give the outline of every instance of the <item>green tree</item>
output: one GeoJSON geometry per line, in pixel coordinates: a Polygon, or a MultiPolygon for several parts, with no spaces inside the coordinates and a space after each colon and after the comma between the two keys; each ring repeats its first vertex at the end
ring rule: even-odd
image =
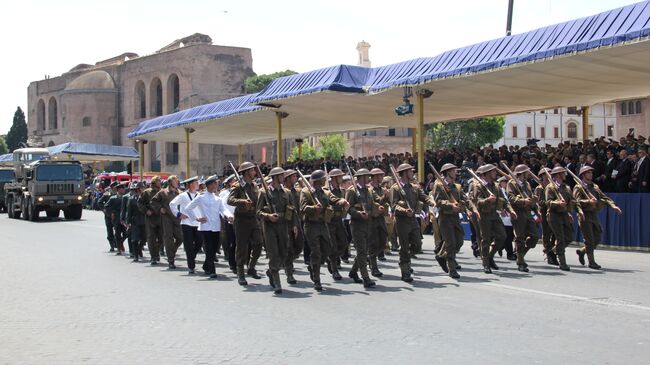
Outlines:
{"type": "Polygon", "coordinates": [[[298,73],[289,69],[284,71],[276,72],[272,74],[268,74],[256,75],[248,77],[245,81],[245,89],[246,93],[256,93],[262,90],[275,79],[280,77],[292,75],[298,73]]]}
{"type": "Polygon", "coordinates": [[[23,112],[19,106],[14,115],[13,119],[13,123],[7,135],[6,139],[6,143],[7,147],[10,152],[20,147],[20,142],[26,142],[28,136],[27,125],[25,121],[25,116],[23,112]]]}
{"type": "Polygon", "coordinates": [[[0,135],[0,155],[8,153],[8,150],[5,142],[6,136],[7,135],[0,135]]]}
{"type": "Polygon", "coordinates": [[[449,148],[453,147],[468,148],[477,148],[496,142],[503,137],[503,133],[505,121],[504,117],[500,116],[496,117],[489,117],[463,121],[459,121],[435,124],[427,126],[425,135],[427,142],[427,148],[449,148]]]}
{"type": "MultiPolygon", "coordinates": [[[[316,159],[320,157],[316,149],[307,143],[302,143],[302,160],[311,160],[316,159]]],[[[291,162],[298,160],[298,146],[295,146],[292,150],[290,154],[287,159],[290,163],[291,162]]]]}
{"type": "Polygon", "coordinates": [[[347,148],[347,142],[342,134],[335,134],[331,135],[320,137],[319,142],[320,147],[318,151],[321,156],[325,158],[332,159],[339,159],[344,156],[347,148]]]}

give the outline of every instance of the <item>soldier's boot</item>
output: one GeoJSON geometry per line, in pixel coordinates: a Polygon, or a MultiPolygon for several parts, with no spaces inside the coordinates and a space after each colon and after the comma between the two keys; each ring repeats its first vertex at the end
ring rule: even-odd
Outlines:
{"type": "Polygon", "coordinates": [[[252,258],[251,259],[248,266],[247,275],[248,275],[255,279],[261,279],[261,277],[257,272],[255,267],[256,267],[257,260],[252,258]]]}
{"type": "Polygon", "coordinates": [[[307,266],[310,277],[310,280],[313,282],[314,281],[313,270],[311,265],[309,265],[307,266]]]}
{"type": "Polygon", "coordinates": [[[524,259],[527,250],[528,249],[519,247],[521,248],[517,250],[517,260],[516,260],[518,271],[525,272],[529,272],[529,269],[528,269],[524,259]]]}
{"type": "Polygon", "coordinates": [[[413,282],[414,279],[412,277],[412,272],[408,264],[400,264],[401,276],[401,280],[408,283],[413,282]]]}
{"type": "Polygon", "coordinates": [[[380,261],[386,261],[385,255],[383,250],[377,255],[377,259],[380,261]]]}
{"type": "Polygon", "coordinates": [[[288,284],[293,285],[297,283],[297,282],[293,275],[293,268],[285,268],[285,272],[286,278],[288,284]]]}
{"type": "Polygon", "coordinates": [[[458,269],[457,264],[455,261],[455,259],[449,257],[445,259],[445,263],[449,271],[449,275],[450,274],[453,272],[457,272],[458,269]]]}
{"type": "Polygon", "coordinates": [[[374,288],[376,285],[376,283],[368,277],[364,278],[363,279],[363,284],[364,288],[374,288]]]}
{"type": "Polygon", "coordinates": [[[348,277],[352,279],[355,283],[361,283],[363,282],[359,276],[357,271],[355,270],[351,270],[349,274],[348,273],[348,277]]]}
{"type": "Polygon", "coordinates": [[[451,265],[453,266],[448,266],[450,265],[449,260],[437,254],[435,255],[435,259],[445,273],[449,273],[449,269],[450,267],[454,268],[455,266],[452,260],[451,265]]]}
{"type": "Polygon", "coordinates": [[[320,265],[312,265],[312,278],[314,285],[314,289],[319,292],[322,291],[322,286],[320,280],[320,265]]]}
{"type": "Polygon", "coordinates": [[[488,256],[489,262],[489,267],[494,270],[499,270],[499,268],[496,264],[494,258],[495,255],[497,250],[496,250],[495,246],[491,246],[490,249],[488,256]]]}
{"type": "Polygon", "coordinates": [[[559,263],[557,259],[557,255],[554,252],[550,251],[548,252],[547,253],[547,262],[549,265],[558,266],[559,266],[559,263]]]}
{"type": "Polygon", "coordinates": [[[269,281],[269,285],[273,288],[277,287],[276,286],[274,282],[274,280],[272,274],[270,270],[266,270],[266,276],[268,277],[269,281]]]}
{"type": "Polygon", "coordinates": [[[244,271],[244,267],[242,266],[237,266],[238,284],[242,286],[244,286],[248,285],[247,280],[246,282],[244,271]]]}
{"type": "Polygon", "coordinates": [[[557,253],[558,260],[559,262],[559,266],[560,270],[565,271],[570,271],[570,267],[567,265],[566,260],[565,253],[557,253]]]}
{"type": "Polygon", "coordinates": [[[602,267],[598,264],[595,262],[594,253],[593,251],[587,251],[586,254],[589,262],[588,267],[595,270],[600,270],[602,267]]]}
{"type": "Polygon", "coordinates": [[[585,265],[585,249],[583,248],[581,248],[576,250],[576,255],[577,253],[579,263],[583,266],[585,265]]]}
{"type": "Polygon", "coordinates": [[[383,274],[378,268],[377,256],[371,256],[369,261],[371,270],[371,275],[375,277],[381,277],[384,275],[383,274]]]}
{"type": "Polygon", "coordinates": [[[274,293],[275,295],[279,295],[282,294],[282,290],[280,276],[278,271],[272,273],[273,280],[271,280],[275,283],[274,288],[275,288],[274,293]]]}
{"type": "Polygon", "coordinates": [[[343,280],[342,279],[342,277],[339,272],[337,268],[334,268],[332,272],[332,278],[337,281],[343,280]]]}
{"type": "Polygon", "coordinates": [[[176,269],[176,268],[175,264],[173,260],[170,260],[168,263],[168,268],[171,269],[176,269]]]}

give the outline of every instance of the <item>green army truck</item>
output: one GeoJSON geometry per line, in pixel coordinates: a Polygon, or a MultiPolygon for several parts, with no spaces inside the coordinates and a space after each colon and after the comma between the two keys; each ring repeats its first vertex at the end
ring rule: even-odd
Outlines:
{"type": "Polygon", "coordinates": [[[16,149],[13,153],[13,160],[15,177],[14,181],[4,184],[8,214],[9,218],[17,219],[21,218],[32,221],[37,221],[41,211],[45,211],[48,218],[57,218],[62,210],[65,218],[69,220],[76,220],[81,219],[84,188],[82,167],[79,161],[70,161],[50,160],[47,149],[41,148],[16,149]]]}
{"type": "Polygon", "coordinates": [[[9,167],[0,167],[0,212],[7,212],[6,197],[4,186],[7,183],[11,183],[14,179],[14,169],[9,167]]]}

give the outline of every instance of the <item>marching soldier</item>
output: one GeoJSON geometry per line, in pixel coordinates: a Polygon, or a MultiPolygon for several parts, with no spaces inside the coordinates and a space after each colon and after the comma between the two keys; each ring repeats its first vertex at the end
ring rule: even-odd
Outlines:
{"type": "Polygon", "coordinates": [[[390,197],[391,199],[390,189],[394,183],[393,178],[389,176],[385,176],[382,181],[382,187],[388,191],[387,195],[388,201],[388,208],[386,216],[385,214],[385,219],[387,231],[387,240],[391,243],[389,248],[391,252],[399,252],[399,247],[396,234],[395,223],[395,217],[393,209],[390,206],[390,197]]]}
{"type": "Polygon", "coordinates": [[[131,240],[131,230],[130,226],[126,223],[126,212],[128,201],[132,193],[135,188],[134,184],[129,185],[129,183],[125,181],[124,185],[127,190],[122,196],[122,200],[119,221],[121,225],[123,230],[123,234],[127,241],[129,250],[129,257],[134,258],[136,253],[133,250],[133,244],[131,240]]]}
{"type": "Polygon", "coordinates": [[[497,211],[508,210],[512,218],[516,218],[517,214],[512,208],[495,183],[496,177],[496,167],[491,164],[485,164],[478,168],[476,172],[479,176],[481,180],[475,179],[470,187],[470,196],[478,210],[478,224],[480,232],[480,238],[479,249],[485,273],[492,273],[492,269],[497,270],[499,269],[494,260],[496,252],[501,249],[506,238],[506,232],[497,211]]]}
{"type": "Polygon", "coordinates": [[[131,195],[127,201],[126,212],[126,223],[129,228],[132,248],[135,255],[133,261],[138,262],[140,258],[144,258],[142,252],[143,248],[146,243],[146,232],[145,215],[138,209],[138,201],[143,189],[144,185],[142,182],[134,182],[131,184],[133,188],[131,195]]]}
{"type": "Polygon", "coordinates": [[[436,258],[442,269],[449,274],[451,278],[458,279],[460,276],[457,271],[456,255],[463,243],[464,237],[464,231],[460,223],[459,213],[466,212],[470,215],[474,214],[476,209],[463,193],[461,185],[456,183],[457,167],[450,163],[445,163],[440,170],[440,174],[444,175],[444,181],[437,179],[434,184],[432,193],[439,211],[439,222],[440,232],[443,243],[436,258]]]}
{"type": "Polygon", "coordinates": [[[150,264],[153,266],[157,265],[160,260],[160,250],[162,243],[162,231],[160,214],[159,210],[155,210],[151,203],[152,203],[152,198],[161,190],[161,182],[160,177],[156,176],[151,179],[151,186],[142,192],[138,200],[138,208],[145,216],[145,222],[147,242],[148,248],[151,256],[151,260],[150,264]]]}
{"type": "MultiPolygon", "coordinates": [[[[160,212],[161,222],[163,243],[167,256],[169,269],[175,269],[175,258],[178,247],[182,244],[182,235],[180,221],[171,211],[169,207],[171,202],[179,193],[178,187],[179,185],[179,180],[177,176],[173,175],[167,179],[167,187],[161,190],[152,198],[151,205],[155,211],[160,212]]],[[[210,258],[206,257],[206,260],[210,258]]]]}
{"type": "Polygon", "coordinates": [[[554,244],[554,237],[548,221],[548,208],[545,197],[545,189],[550,181],[546,173],[550,173],[551,169],[543,168],[537,174],[543,184],[537,186],[534,191],[534,194],[538,202],[539,210],[541,217],[542,237],[543,251],[546,256],[547,262],[550,265],[559,266],[559,263],[553,250],[554,244]]]}
{"type": "Polygon", "coordinates": [[[516,217],[511,218],[514,232],[516,248],[518,270],[522,272],[528,272],[528,266],[524,258],[527,252],[536,246],[538,239],[538,227],[532,216],[532,211],[537,202],[532,190],[528,181],[530,170],[526,165],[520,164],[515,167],[514,174],[517,179],[512,179],[508,182],[507,187],[508,198],[516,213],[516,217]]]}
{"type": "Polygon", "coordinates": [[[563,167],[557,166],[551,170],[550,174],[553,180],[545,187],[545,196],[547,205],[549,210],[548,217],[549,224],[556,239],[554,250],[559,262],[559,268],[564,271],[570,271],[570,267],[566,264],[565,250],[572,240],[572,225],[573,219],[571,215],[572,211],[577,210],[581,220],[584,218],[581,207],[577,205],[569,187],[564,182],[566,171],[563,167]]]}
{"type": "MultiPolygon", "coordinates": [[[[224,224],[223,231],[224,241],[222,246],[227,257],[230,270],[235,274],[237,274],[236,249],[236,240],[233,222],[225,219],[221,222],[224,224]]],[[[232,190],[233,183],[235,182],[235,175],[233,174],[224,179],[223,184],[223,189],[218,193],[226,209],[234,216],[235,207],[226,203],[229,195],[232,190]]]]}
{"type": "Polygon", "coordinates": [[[293,200],[290,192],[283,187],[285,171],[282,167],[275,167],[267,174],[272,180],[268,186],[268,191],[264,188],[260,190],[257,202],[257,213],[258,217],[263,223],[264,229],[263,229],[269,268],[266,273],[271,285],[274,289],[274,294],[278,295],[282,293],[282,288],[279,271],[284,265],[287,259],[287,253],[289,236],[297,237],[298,230],[294,223],[295,208],[293,204],[293,200]]]}
{"type": "Polygon", "coordinates": [[[97,203],[100,209],[104,212],[104,216],[105,224],[107,232],[107,239],[109,242],[110,248],[110,252],[114,252],[116,247],[115,243],[114,230],[112,220],[110,216],[104,208],[110,197],[116,194],[116,188],[119,183],[114,180],[98,200],[97,203]]]}
{"type": "Polygon", "coordinates": [[[375,282],[370,279],[368,272],[367,262],[368,254],[368,246],[372,221],[371,215],[375,202],[376,195],[367,186],[370,176],[370,172],[365,168],[359,168],[355,175],[356,179],[355,186],[349,188],[346,192],[346,200],[350,203],[349,213],[351,217],[351,221],[350,225],[357,254],[349,275],[356,283],[363,283],[364,288],[371,288],[375,286],[375,282]],[[362,279],[360,279],[357,271],[360,271],[362,279]]]}
{"type": "Polygon", "coordinates": [[[302,230],[302,222],[300,216],[297,211],[300,201],[300,192],[295,187],[298,178],[297,171],[290,169],[285,171],[284,178],[284,186],[285,188],[291,196],[292,204],[295,210],[293,216],[293,220],[292,224],[296,229],[292,229],[296,234],[289,234],[286,259],[284,263],[285,272],[287,279],[287,283],[292,284],[296,284],[296,281],[293,275],[294,271],[293,263],[300,255],[303,249],[304,237],[302,230]]]}
{"type": "Polygon", "coordinates": [[[245,278],[244,271],[244,266],[248,264],[247,274],[255,279],[261,278],[257,273],[255,267],[260,256],[262,247],[262,238],[261,229],[256,216],[256,209],[259,192],[253,180],[256,176],[255,165],[250,162],[244,162],[238,168],[238,172],[241,176],[240,184],[235,186],[230,193],[227,200],[227,204],[235,206],[234,221],[235,236],[237,241],[236,248],[236,258],[238,281],[239,285],[244,286],[248,284],[245,278]]]}
{"type": "Polygon", "coordinates": [[[398,166],[396,170],[399,180],[391,188],[391,207],[395,213],[396,219],[396,229],[400,247],[399,254],[400,255],[399,264],[401,272],[401,280],[408,282],[412,282],[411,256],[416,253],[410,251],[421,247],[422,236],[420,230],[420,225],[415,217],[422,212],[423,204],[433,205],[434,201],[423,192],[419,185],[412,183],[413,177],[413,167],[406,163],[398,166]]]}
{"type": "MultiPolygon", "coordinates": [[[[328,225],[332,247],[327,264],[328,270],[331,274],[333,279],[337,281],[341,280],[342,278],[338,270],[338,263],[341,257],[344,253],[347,247],[347,236],[343,220],[346,214],[341,205],[334,205],[332,218],[328,225]]],[[[330,182],[330,192],[339,199],[344,199],[345,191],[341,188],[343,172],[339,169],[333,169],[329,172],[330,182]]]]}
{"type": "Polygon", "coordinates": [[[580,264],[585,265],[584,255],[586,254],[588,261],[588,267],[592,269],[598,270],[602,267],[595,262],[594,251],[601,242],[602,229],[597,216],[599,211],[605,206],[609,206],[617,214],[622,214],[621,209],[615,204],[613,200],[603,193],[597,185],[593,183],[593,168],[587,165],[582,167],[579,172],[579,175],[582,180],[582,184],[575,184],[573,191],[573,195],[577,201],[583,212],[585,218],[578,221],[579,225],[584,238],[584,246],[576,251],[580,264]]]}
{"type": "Polygon", "coordinates": [[[169,207],[171,214],[180,220],[184,249],[186,253],[188,269],[190,275],[195,274],[195,262],[196,256],[203,244],[203,239],[198,230],[199,222],[190,218],[187,212],[187,207],[198,195],[199,182],[197,175],[182,182],[186,187],[186,191],[177,195],[170,203],[169,207]]]}
{"type": "Polygon", "coordinates": [[[320,280],[320,269],[323,258],[327,258],[331,250],[331,244],[329,230],[326,224],[331,220],[333,212],[332,205],[347,205],[347,201],[339,198],[323,188],[327,174],[322,170],[316,170],[312,172],[310,179],[313,185],[313,191],[308,185],[301,190],[300,201],[300,211],[305,220],[305,227],[304,231],[306,239],[311,247],[309,272],[316,291],[322,291],[322,286],[320,280]]]}
{"type": "Polygon", "coordinates": [[[379,255],[383,253],[386,248],[388,237],[388,231],[386,223],[386,218],[389,212],[390,194],[388,190],[381,185],[385,175],[384,171],[378,168],[374,168],[370,171],[371,179],[370,184],[373,192],[379,201],[372,205],[373,209],[370,212],[370,233],[368,239],[369,262],[372,276],[377,277],[382,277],[383,273],[378,268],[378,264],[377,260],[379,255]]]}
{"type": "Polygon", "coordinates": [[[110,217],[114,233],[114,240],[115,246],[118,251],[116,255],[122,255],[125,251],[123,244],[125,237],[124,227],[121,222],[120,217],[122,205],[122,199],[126,186],[118,183],[116,186],[117,193],[110,197],[104,206],[106,214],[110,217]]]}

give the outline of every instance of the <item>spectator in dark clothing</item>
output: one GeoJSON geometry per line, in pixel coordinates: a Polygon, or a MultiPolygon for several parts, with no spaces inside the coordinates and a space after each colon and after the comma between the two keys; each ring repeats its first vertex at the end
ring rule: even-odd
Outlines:
{"type": "Polygon", "coordinates": [[[605,173],[602,178],[603,188],[605,192],[615,192],[615,181],[612,176],[613,172],[617,167],[619,162],[615,154],[615,150],[611,149],[606,152],[607,160],[605,167],[605,173]]]}
{"type": "Polygon", "coordinates": [[[631,178],[632,170],[633,166],[631,161],[629,160],[627,150],[624,149],[619,152],[619,156],[620,160],[617,166],[615,172],[617,173],[613,177],[615,181],[615,191],[623,193],[629,191],[629,185],[631,178]]]}
{"type": "Polygon", "coordinates": [[[634,184],[636,189],[631,192],[645,193],[650,192],[650,161],[647,155],[647,145],[643,145],[639,147],[638,156],[638,160],[635,165],[633,170],[632,177],[634,184]]]}

